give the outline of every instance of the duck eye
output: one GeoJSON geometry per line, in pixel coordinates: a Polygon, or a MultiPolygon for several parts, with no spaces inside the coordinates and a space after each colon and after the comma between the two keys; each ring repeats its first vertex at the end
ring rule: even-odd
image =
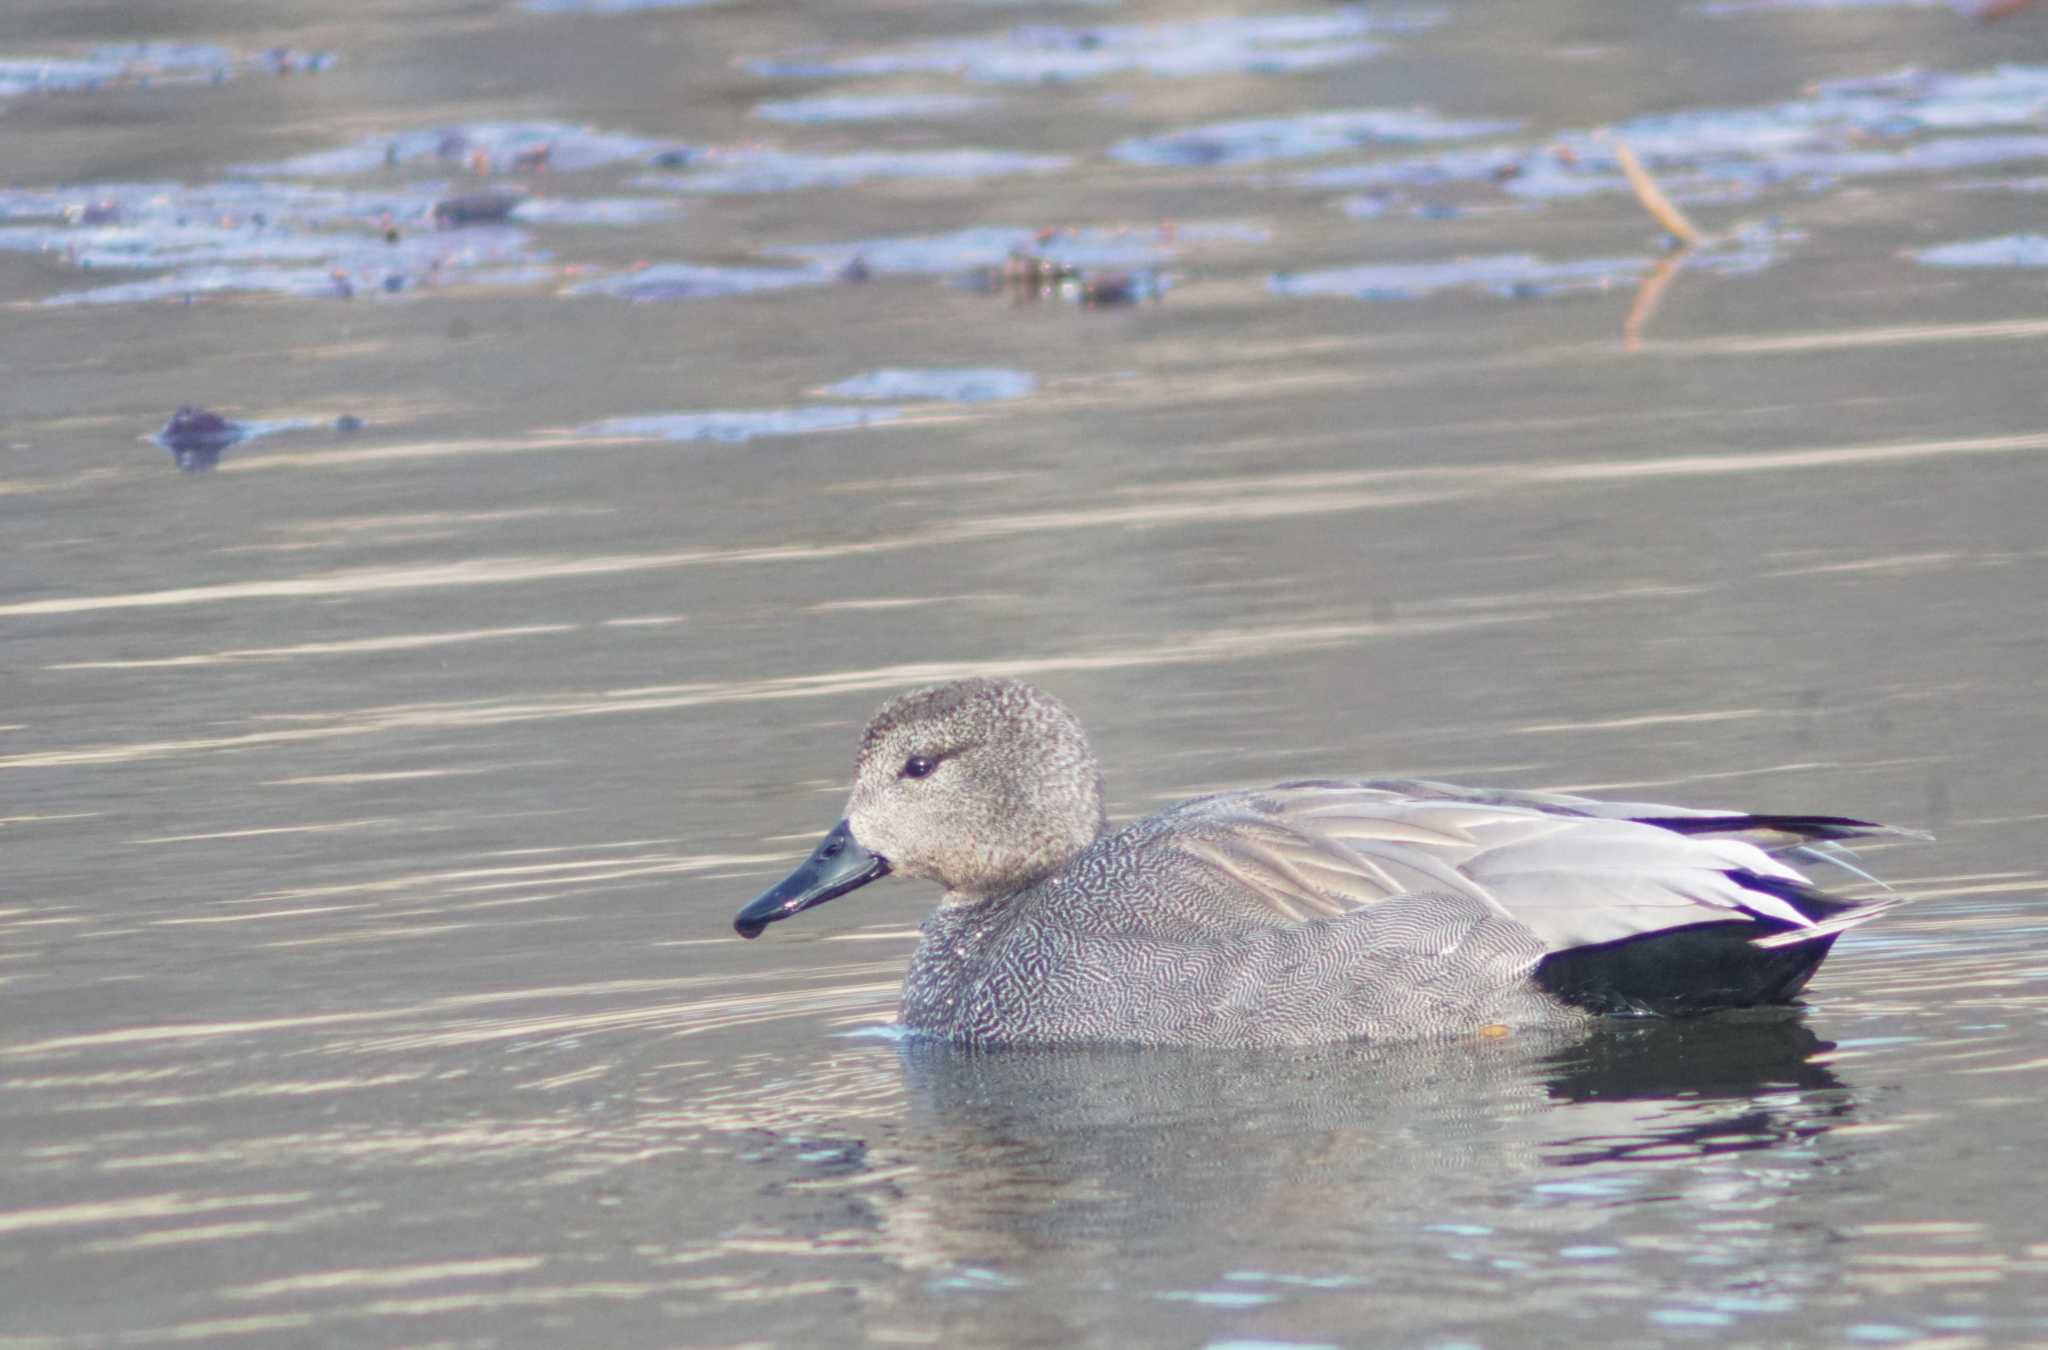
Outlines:
{"type": "Polygon", "coordinates": [[[901,771],[901,776],[916,779],[921,779],[929,775],[936,768],[936,761],[929,757],[918,755],[908,758],[901,771]]]}

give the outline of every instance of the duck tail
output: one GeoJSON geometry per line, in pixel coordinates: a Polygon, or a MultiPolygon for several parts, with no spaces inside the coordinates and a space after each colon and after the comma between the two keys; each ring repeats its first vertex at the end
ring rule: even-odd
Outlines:
{"type": "Polygon", "coordinates": [[[1795,926],[1785,926],[1781,918],[1770,923],[1770,931],[1751,940],[1751,945],[1767,950],[1818,942],[1825,952],[1826,944],[1841,933],[1876,918],[1908,902],[1909,897],[1893,894],[1874,899],[1853,899],[1835,895],[1801,878],[1762,875],[1747,869],[1733,869],[1726,874],[1746,890],[1767,894],[1787,904],[1805,921],[1795,926]]]}
{"type": "MultiPolygon", "coordinates": [[[[1731,813],[1656,817],[1633,817],[1639,822],[1691,836],[1714,836],[1739,839],[1758,847],[1770,856],[1829,865],[1892,893],[1893,887],[1860,866],[1858,853],[1842,841],[1853,839],[1887,839],[1931,841],[1933,836],[1925,831],[1836,816],[1731,813]]],[[[1821,907],[1831,914],[1845,903],[1816,891],[1811,895],[1825,903],[1821,907]]],[[[1798,903],[1798,897],[1786,896],[1788,900],[1798,903]]]]}
{"type": "Polygon", "coordinates": [[[1849,929],[1863,924],[1907,903],[1905,897],[1893,897],[1866,903],[1854,903],[1805,927],[1788,929],[1753,939],[1751,945],[1765,949],[1775,949],[1832,938],[1849,929]]]}

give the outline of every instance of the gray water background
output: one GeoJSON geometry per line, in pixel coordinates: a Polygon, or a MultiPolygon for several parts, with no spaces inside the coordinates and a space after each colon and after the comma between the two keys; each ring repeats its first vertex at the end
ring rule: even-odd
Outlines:
{"type": "MultiPolygon", "coordinates": [[[[1683,151],[1652,162],[1707,230],[1765,239],[1761,266],[1664,268],[1659,230],[1625,189],[1516,198],[1508,178],[1400,185],[1358,208],[1300,174],[1460,149],[1362,144],[1287,157],[1136,163],[1112,147],[1221,123],[1371,106],[1522,124],[1470,144],[1540,147],[1648,115],[1779,108],[1825,81],[2048,62],[2048,14],[1983,23],[1942,5],[1707,11],[1687,4],[1456,4],[1306,69],[1132,68],[1023,80],[901,57],[936,35],[1025,51],[1106,46],[1018,25],[1152,25],[1287,9],[766,3],[577,14],[484,3],[32,3],[0,14],[0,57],[61,57],[142,39],[217,43],[230,62],[35,86],[0,101],[0,181],[51,197],[0,257],[0,625],[6,686],[0,721],[0,1346],[259,1345],[1994,1345],[2048,1343],[2044,865],[2048,273],[1927,265],[1919,251],[2040,229],[2040,152],[1943,159],[1944,127],[1865,127],[1834,152],[1937,146],[1917,167],[1777,172],[1769,146],[1719,180],[1683,151]],[[740,943],[729,916],[836,818],[859,724],[893,690],[963,670],[1027,674],[1070,701],[1093,729],[1119,818],[1217,786],[1366,771],[1870,817],[1939,833],[1864,856],[1919,903],[1842,941],[1799,1015],[1299,1056],[963,1055],[885,1034],[927,887],[894,881],[740,943]],[[249,206],[191,208],[200,223],[347,239],[355,298],[239,282],[148,300],[75,296],[174,273],[162,209],[141,229],[142,266],[83,266],[72,234],[117,184],[309,183],[378,193],[430,180],[423,201],[513,179],[555,201],[658,197],[666,214],[621,225],[530,222],[509,271],[376,271],[379,224],[248,224],[249,206]],[[1026,302],[958,283],[974,261],[843,281],[844,247],[805,284],[648,302],[576,289],[660,265],[789,267],[784,249],[985,227],[1104,227],[1165,289],[1138,305],[1026,302]],[[654,150],[586,168],[446,157],[302,178],[235,169],[464,123],[547,121],[699,148],[683,174],[746,167],[762,147],[829,154],[970,148],[1066,158],[1032,170],[764,190],[754,181],[639,187],[654,150]],[[1036,387],[1005,401],[890,400],[894,421],[751,440],[651,439],[605,419],[853,405],[814,390],[896,368],[1023,371],[1036,387]],[[1611,260],[1562,290],[1541,279],[1380,298],[1293,293],[1289,279],[1332,268],[1497,258],[1611,260]],[[186,474],[144,437],[185,403],[286,428],[186,474]],[[755,105],[857,92],[983,98],[930,116],[791,124],[755,105]],[[865,74],[763,76],[746,60],[882,55],[865,74]],[[281,44],[336,60],[282,74],[247,56],[281,44]]],[[[1998,96],[1961,135],[2041,133],[2048,112],[1998,96]]],[[[464,245],[414,217],[393,229],[453,255],[464,245]]]]}

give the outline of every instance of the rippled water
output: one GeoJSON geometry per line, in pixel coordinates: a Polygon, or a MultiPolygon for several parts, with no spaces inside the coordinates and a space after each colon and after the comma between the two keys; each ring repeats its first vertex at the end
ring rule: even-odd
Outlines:
{"type": "Polygon", "coordinates": [[[514,3],[129,7],[34,0],[0,16],[0,356],[9,392],[0,475],[8,700],[0,710],[0,1347],[235,1345],[1117,1344],[1460,1347],[1577,1344],[2001,1345],[2048,1341],[2048,1237],[2036,1200],[2048,985],[2043,863],[2048,463],[2040,197],[2048,168],[2048,14],[1909,3],[1311,6],[514,3]],[[858,724],[890,691],[959,672],[1024,673],[1068,698],[1094,729],[1120,817],[1216,786],[1362,771],[1873,817],[1938,833],[1865,856],[1918,903],[1839,944],[1800,1014],[1303,1055],[965,1054],[895,1039],[888,1018],[928,890],[894,882],[741,944],[729,917],[837,816],[858,724]],[[1707,238],[1676,253],[1628,190],[1615,142],[1630,146],[1707,238]]]}

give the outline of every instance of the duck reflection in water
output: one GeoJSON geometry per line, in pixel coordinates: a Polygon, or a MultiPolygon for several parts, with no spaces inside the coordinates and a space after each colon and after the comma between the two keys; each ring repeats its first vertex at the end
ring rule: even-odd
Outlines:
{"type": "MultiPolygon", "coordinates": [[[[1450,1044],[1418,1041],[1250,1051],[1117,1047],[989,1049],[907,1036],[870,1061],[876,1078],[899,1078],[905,1098],[884,1123],[871,1117],[826,1151],[815,1134],[791,1138],[781,1157],[830,1157],[792,1177],[794,1199],[821,1185],[859,1202],[869,1249],[904,1269],[981,1269],[1051,1287],[1084,1286],[1107,1263],[1151,1259],[1171,1265],[1253,1259],[1296,1270],[1359,1271],[1376,1250],[1407,1251],[1443,1224],[1481,1222],[1519,1244],[1569,1243],[1631,1223],[1684,1231],[1729,1209],[1771,1204],[1839,1170],[1850,1145],[1826,1137],[1855,1114],[1856,1095],[1823,1060],[1832,1049],[1787,1009],[1676,1019],[1638,1019],[1450,1044]]],[[[828,1092],[804,1114],[829,1119],[835,1104],[828,1092]]]]}

